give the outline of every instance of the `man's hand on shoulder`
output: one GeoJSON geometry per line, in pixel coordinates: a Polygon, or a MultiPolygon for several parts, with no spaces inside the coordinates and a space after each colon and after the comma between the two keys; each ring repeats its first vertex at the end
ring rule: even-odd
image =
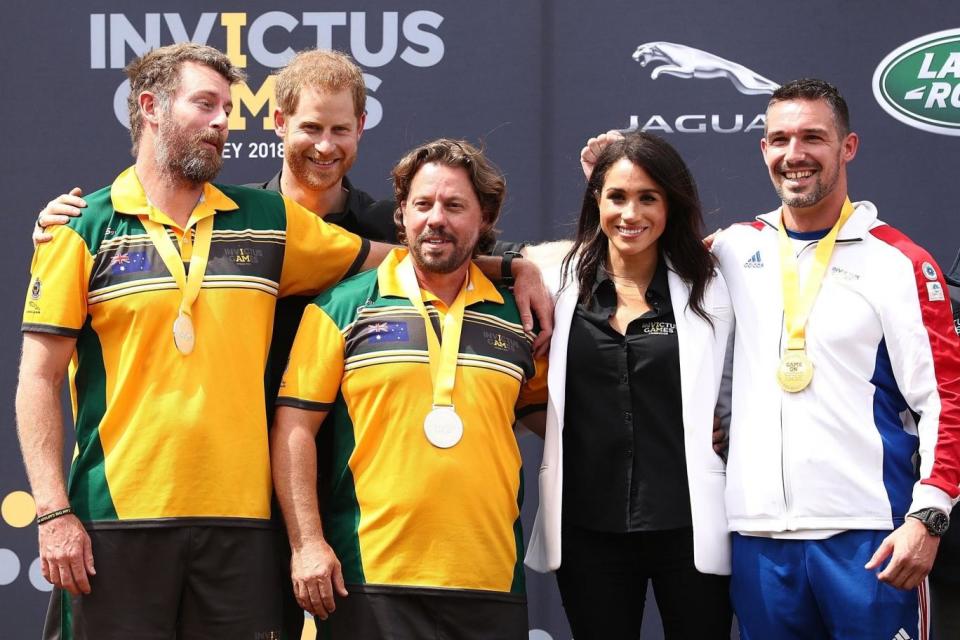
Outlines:
{"type": "Polygon", "coordinates": [[[301,549],[293,551],[291,561],[291,574],[295,597],[302,608],[324,620],[336,609],[334,594],[344,598],[348,595],[343,578],[341,565],[332,548],[323,539],[303,545],[301,549]]]}
{"type": "Polygon", "coordinates": [[[81,210],[87,206],[86,202],[81,197],[83,192],[81,188],[75,187],[67,194],[62,194],[49,202],[38,214],[34,228],[32,238],[34,246],[48,242],[52,239],[52,235],[46,232],[46,227],[66,224],[71,217],[81,216],[81,210]]]}
{"type": "Polygon", "coordinates": [[[554,304],[553,299],[543,282],[539,268],[528,259],[512,260],[511,267],[514,279],[514,294],[520,314],[521,321],[525,331],[532,331],[534,327],[534,315],[539,322],[540,330],[533,345],[535,355],[539,357],[545,354],[548,349],[553,330],[553,316],[554,304]]]}
{"type": "Polygon", "coordinates": [[[42,575],[51,584],[74,595],[89,594],[91,590],[88,576],[95,575],[92,547],[89,536],[76,516],[69,514],[38,525],[39,545],[42,575]]]}
{"type": "Polygon", "coordinates": [[[930,534],[922,522],[912,517],[907,517],[904,523],[885,538],[870,560],[864,567],[868,570],[877,569],[887,557],[891,562],[876,576],[879,580],[897,588],[906,590],[914,588],[922,582],[932,568],[941,539],[930,534]]]}

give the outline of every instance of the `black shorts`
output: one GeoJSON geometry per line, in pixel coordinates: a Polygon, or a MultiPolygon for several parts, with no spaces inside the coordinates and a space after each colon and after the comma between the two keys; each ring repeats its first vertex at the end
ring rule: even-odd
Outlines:
{"type": "Polygon", "coordinates": [[[373,587],[347,585],[348,597],[336,597],[336,609],[325,622],[317,619],[317,640],[527,640],[529,633],[526,599],[522,596],[511,594],[481,594],[477,592],[460,592],[437,589],[424,589],[382,592],[373,587]]]}
{"type": "Polygon", "coordinates": [[[155,528],[90,529],[96,575],[90,577],[91,591],[90,595],[74,596],[58,589],[53,590],[43,634],[44,640],[197,640],[215,638],[246,638],[252,640],[280,640],[279,565],[275,548],[276,533],[272,529],[216,526],[178,526],[155,528]]]}

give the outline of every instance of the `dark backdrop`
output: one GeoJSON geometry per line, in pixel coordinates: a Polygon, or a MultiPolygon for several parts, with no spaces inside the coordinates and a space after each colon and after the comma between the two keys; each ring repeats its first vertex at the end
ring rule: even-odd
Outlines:
{"type": "MultiPolygon", "coordinates": [[[[955,220],[958,147],[957,128],[931,133],[892,117],[875,96],[873,74],[888,54],[909,41],[960,26],[960,5],[954,0],[915,0],[909,3],[869,0],[813,0],[793,4],[742,0],[604,0],[588,4],[571,0],[459,2],[423,1],[212,2],[85,0],[69,3],[44,1],[5,8],[0,44],[3,136],[2,167],[6,231],[0,239],[0,260],[7,275],[0,284],[10,309],[0,326],[0,353],[7,366],[0,369],[0,406],[6,427],[0,436],[0,638],[37,638],[47,597],[36,570],[36,529],[18,492],[28,490],[16,444],[13,409],[21,304],[27,284],[32,219],[47,200],[77,184],[90,191],[109,183],[130,162],[128,133],[115,115],[115,95],[125,96],[121,66],[146,47],[190,38],[228,49],[228,33],[237,33],[232,52],[245,55],[251,96],[270,94],[266,78],[294,49],[327,45],[352,53],[369,76],[371,128],[365,133],[351,179],[378,197],[390,194],[387,176],[392,163],[410,146],[440,135],[480,140],[507,175],[509,193],[502,225],[506,239],[539,240],[567,237],[583,192],[577,153],[588,136],[607,129],[636,126],[664,134],[688,160],[698,181],[712,229],[777,207],[758,149],[766,93],[741,93],[731,78],[755,88],[804,76],[824,77],[841,87],[851,107],[853,128],[862,135],[860,153],[850,168],[851,198],[876,202],[881,216],[927,247],[941,264],[949,265],[959,242],[955,220]],[[642,44],[649,53],[657,42],[675,43],[675,61],[693,60],[701,73],[712,68],[728,72],[717,78],[651,77],[656,64],[644,66],[631,57],[642,44]]],[[[264,181],[277,170],[279,140],[263,123],[271,108],[250,99],[236,109],[245,126],[234,124],[222,182],[264,181]]],[[[532,639],[569,639],[552,579],[528,572],[532,639]]],[[[529,437],[522,442],[528,476],[525,515],[528,530],[535,510],[539,441],[529,437]]],[[[949,72],[934,81],[946,84],[948,96],[935,116],[960,121],[960,78],[949,72]]],[[[933,58],[932,74],[959,45],[948,38],[933,58]]],[[[652,602],[643,638],[661,638],[652,602]]],[[[907,89],[931,85],[908,68],[907,89]]]]}

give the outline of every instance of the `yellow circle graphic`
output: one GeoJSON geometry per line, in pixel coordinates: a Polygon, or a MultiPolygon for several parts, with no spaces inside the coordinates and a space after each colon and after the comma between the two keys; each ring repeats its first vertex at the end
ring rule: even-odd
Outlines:
{"type": "Polygon", "coordinates": [[[22,491],[14,491],[7,495],[0,506],[0,511],[5,522],[11,526],[19,528],[25,527],[32,523],[36,515],[36,507],[34,499],[29,493],[22,491]]]}

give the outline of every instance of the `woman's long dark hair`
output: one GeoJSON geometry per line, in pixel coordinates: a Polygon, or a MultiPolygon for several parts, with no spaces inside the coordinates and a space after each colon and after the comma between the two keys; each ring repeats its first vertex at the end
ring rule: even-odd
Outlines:
{"type": "Polygon", "coordinates": [[[646,133],[631,133],[607,146],[600,154],[596,162],[585,192],[576,235],[572,248],[563,261],[561,288],[565,285],[571,263],[576,265],[575,278],[579,285],[580,303],[589,302],[598,267],[607,268],[608,239],[600,227],[598,202],[607,173],[612,165],[624,157],[643,169],[666,192],[667,210],[666,226],[658,244],[660,254],[669,259],[673,269],[692,288],[688,304],[697,315],[712,323],[711,319],[703,306],[704,291],[714,269],[714,260],[702,243],[703,231],[702,209],[696,186],[690,171],[676,150],[662,138],[646,133]]]}

